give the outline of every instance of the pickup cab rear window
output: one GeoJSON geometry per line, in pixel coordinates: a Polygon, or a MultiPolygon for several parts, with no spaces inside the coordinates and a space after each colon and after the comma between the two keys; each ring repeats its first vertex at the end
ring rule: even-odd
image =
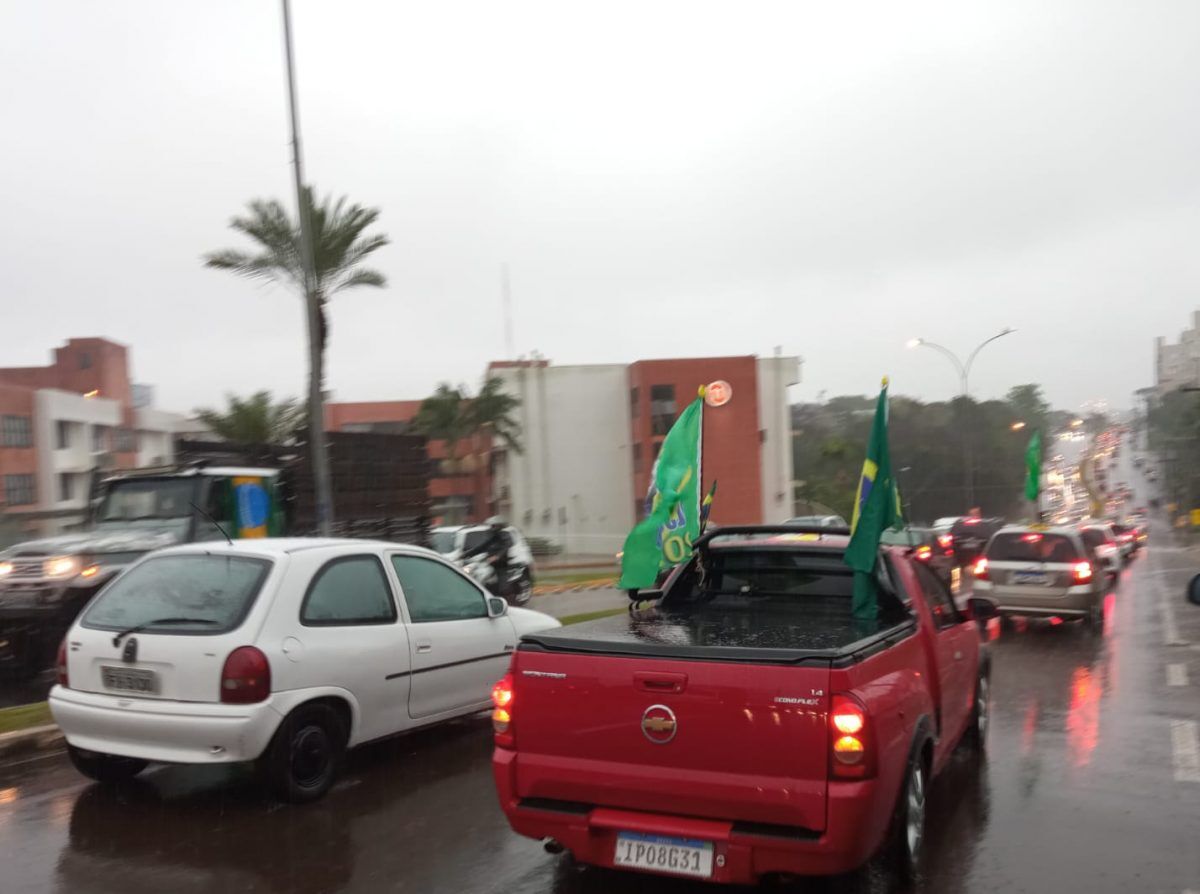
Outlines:
{"type": "Polygon", "coordinates": [[[252,606],[272,563],[264,559],[224,555],[199,554],[153,557],[134,567],[107,587],[88,608],[80,623],[89,629],[126,630],[136,627],[147,632],[170,634],[213,634],[226,632],[239,626],[252,606]]]}
{"type": "Polygon", "coordinates": [[[987,558],[993,562],[1015,562],[1070,563],[1081,559],[1075,543],[1069,538],[1060,534],[1045,534],[1037,532],[1008,532],[995,535],[987,548],[987,558]]]}

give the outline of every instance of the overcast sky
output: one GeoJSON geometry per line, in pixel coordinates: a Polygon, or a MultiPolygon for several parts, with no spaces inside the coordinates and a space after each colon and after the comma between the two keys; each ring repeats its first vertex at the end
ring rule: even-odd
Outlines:
{"type": "MultiPolygon", "coordinates": [[[[557,363],[627,362],[640,358],[786,351],[806,358],[798,399],[869,391],[889,372],[895,392],[942,400],[958,387],[949,363],[931,350],[903,347],[918,334],[962,353],[1007,325],[1020,330],[981,353],[971,385],[976,396],[1001,396],[1013,383],[1042,382],[1054,404],[1069,409],[1096,397],[1127,407],[1132,390],[1152,383],[1154,335],[1176,337],[1200,302],[1200,2],[815,3],[294,2],[302,125],[310,183],[383,210],[380,227],[394,242],[375,257],[390,285],[335,298],[328,382],[339,400],[424,397],[440,379],[476,383],[487,361],[504,356],[500,268],[511,265],[517,353],[538,350],[557,363]]],[[[131,345],[135,379],[156,384],[160,406],[181,411],[261,388],[301,395],[306,367],[302,305],[295,295],[201,267],[202,252],[241,244],[226,223],[250,198],[278,196],[293,206],[278,2],[77,2],[4,0],[0,7],[0,290],[0,365],[39,364],[67,336],[103,335],[131,345]]]]}

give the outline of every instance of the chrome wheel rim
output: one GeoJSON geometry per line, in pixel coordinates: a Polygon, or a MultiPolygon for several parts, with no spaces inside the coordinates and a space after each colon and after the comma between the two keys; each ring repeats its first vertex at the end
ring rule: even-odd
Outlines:
{"type": "Polygon", "coordinates": [[[919,853],[923,837],[923,832],[925,813],[925,797],[923,769],[920,764],[915,764],[911,771],[908,785],[907,794],[906,837],[910,861],[915,862],[919,853]]]}

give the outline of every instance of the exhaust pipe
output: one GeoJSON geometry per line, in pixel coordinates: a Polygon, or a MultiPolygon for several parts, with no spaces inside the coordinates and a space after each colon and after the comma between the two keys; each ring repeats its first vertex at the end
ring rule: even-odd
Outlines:
{"type": "Polygon", "coordinates": [[[559,842],[552,838],[548,838],[543,841],[543,846],[546,852],[553,855],[561,854],[564,850],[564,846],[559,842]]]}

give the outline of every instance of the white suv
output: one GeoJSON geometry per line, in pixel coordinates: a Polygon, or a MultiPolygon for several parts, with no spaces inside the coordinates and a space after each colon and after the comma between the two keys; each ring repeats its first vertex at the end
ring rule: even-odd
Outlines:
{"type": "Polygon", "coordinates": [[[139,562],[101,591],[71,627],[58,653],[58,680],[50,695],[50,709],[66,737],[70,757],[81,773],[101,781],[116,781],[139,773],[150,761],[202,764],[256,761],[265,779],[284,800],[305,801],[320,797],[331,785],[346,747],[487,709],[493,682],[503,674],[520,635],[560,626],[556,620],[538,612],[508,607],[434,552],[417,547],[353,540],[265,539],[188,545],[160,550],[139,562]]]}

